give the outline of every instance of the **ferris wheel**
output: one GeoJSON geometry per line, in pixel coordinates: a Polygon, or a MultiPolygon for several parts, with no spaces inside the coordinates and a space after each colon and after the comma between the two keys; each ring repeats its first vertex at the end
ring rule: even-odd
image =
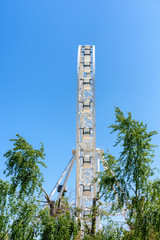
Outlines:
{"type": "MultiPolygon", "coordinates": [[[[66,189],[66,184],[71,171],[75,161],[76,161],[76,197],[75,195],[76,203],[75,201],[76,208],[80,209],[79,217],[83,227],[83,222],[88,223],[86,224],[91,225],[89,217],[93,204],[93,199],[97,196],[98,188],[98,184],[93,180],[97,177],[97,173],[99,170],[99,160],[103,152],[99,149],[96,149],[96,132],[95,109],[95,46],[87,45],[84,46],[80,45],[78,49],[77,74],[77,103],[76,126],[76,149],[72,151],[73,155],[70,161],[61,176],[57,182],[50,195],[50,200],[58,189],[59,194],[57,200],[60,201],[63,193],[66,189]],[[65,180],[61,186],[60,184],[63,179],[65,180]]],[[[96,226],[96,230],[100,229],[99,228],[99,219],[97,216],[96,226]]]]}

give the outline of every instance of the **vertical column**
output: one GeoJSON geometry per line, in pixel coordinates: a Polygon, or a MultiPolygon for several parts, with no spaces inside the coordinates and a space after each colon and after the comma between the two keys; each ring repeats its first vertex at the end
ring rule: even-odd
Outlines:
{"type": "Polygon", "coordinates": [[[98,165],[96,155],[96,143],[95,120],[95,47],[90,45],[84,46],[79,46],[78,53],[77,76],[77,133],[76,160],[77,164],[76,177],[76,206],[82,210],[81,215],[81,219],[86,219],[87,223],[87,217],[90,213],[93,201],[93,199],[96,195],[96,185],[93,181],[96,175],[98,165]]]}

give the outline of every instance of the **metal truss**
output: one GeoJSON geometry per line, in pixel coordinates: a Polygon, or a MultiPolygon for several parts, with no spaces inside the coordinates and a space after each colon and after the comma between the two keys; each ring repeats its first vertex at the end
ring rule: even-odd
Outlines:
{"type": "Polygon", "coordinates": [[[96,141],[95,118],[95,46],[86,45],[84,46],[79,46],[78,52],[77,75],[77,119],[76,132],[77,136],[76,141],[77,141],[76,146],[76,207],[81,209],[80,217],[83,224],[84,219],[87,224],[90,225],[90,220],[87,220],[87,215],[90,215],[93,203],[93,198],[95,198],[97,194],[98,187],[94,180],[99,169],[98,159],[96,153],[96,141]]]}
{"type": "Polygon", "coordinates": [[[72,157],[67,166],[63,172],[61,176],[57,182],[55,186],[51,192],[50,197],[49,195],[49,199],[51,199],[55,193],[57,189],[64,177],[65,177],[65,179],[60,192],[57,200],[59,200],[60,199],[62,195],[67,182],[69,176],[75,161],[75,156],[76,158],[75,152],[72,157]],[[66,178],[65,176],[66,174],[66,178]]]}
{"type": "MultiPolygon", "coordinates": [[[[93,179],[97,177],[97,173],[99,170],[99,157],[101,150],[96,148],[95,110],[95,46],[87,45],[83,46],[79,46],[78,51],[77,74],[77,99],[76,132],[76,150],[73,151],[73,156],[71,160],[68,164],[52,191],[50,195],[50,200],[54,194],[57,188],[64,177],[66,175],[63,185],[59,194],[58,201],[61,197],[69,176],[74,163],[76,158],[76,207],[81,210],[79,216],[83,227],[83,223],[90,225],[90,220],[87,216],[91,214],[93,203],[93,199],[97,196],[98,188],[98,184],[93,179]]],[[[99,217],[97,217],[97,223],[96,230],[100,229],[99,228],[99,217]]]]}

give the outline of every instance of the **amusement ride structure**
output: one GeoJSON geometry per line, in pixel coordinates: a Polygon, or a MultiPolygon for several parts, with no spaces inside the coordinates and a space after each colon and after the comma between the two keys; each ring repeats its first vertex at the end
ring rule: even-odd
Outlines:
{"type": "MultiPolygon", "coordinates": [[[[98,188],[98,184],[94,180],[96,177],[99,170],[99,160],[103,152],[99,149],[96,149],[96,142],[95,109],[95,46],[88,45],[82,46],[80,45],[78,49],[77,76],[77,108],[76,131],[76,150],[72,151],[73,155],[70,161],[55,186],[50,195],[50,200],[55,193],[57,189],[59,193],[57,201],[60,201],[63,193],[66,189],[66,184],[71,171],[75,161],[76,161],[76,208],[80,209],[79,217],[83,223],[84,219],[87,224],[90,225],[90,220],[86,217],[91,214],[91,211],[93,203],[93,199],[97,196],[98,188]],[[63,179],[64,179],[63,185],[59,185],[63,179]]],[[[96,227],[97,231],[99,227],[99,220],[97,216],[96,227]]]]}

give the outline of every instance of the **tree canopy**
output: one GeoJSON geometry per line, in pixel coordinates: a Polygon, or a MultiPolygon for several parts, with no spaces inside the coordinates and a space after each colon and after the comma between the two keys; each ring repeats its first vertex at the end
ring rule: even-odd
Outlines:
{"type": "Polygon", "coordinates": [[[55,240],[68,240],[72,239],[97,240],[160,240],[160,180],[154,176],[156,170],[152,167],[156,145],[152,145],[152,137],[158,133],[155,131],[148,132],[147,125],[133,119],[130,112],[126,118],[123,113],[119,108],[115,108],[115,123],[110,126],[111,134],[116,133],[116,140],[114,146],[119,152],[118,157],[114,157],[109,151],[102,155],[102,162],[104,167],[104,171],[99,173],[99,191],[96,198],[93,199],[93,205],[90,218],[91,222],[91,226],[84,225],[83,235],[79,233],[81,224],[76,218],[77,212],[81,210],[70,207],[68,199],[64,196],[61,201],[61,206],[56,202],[51,200],[43,187],[44,178],[40,167],[46,167],[44,162],[45,158],[44,149],[42,142],[39,149],[35,149],[21,136],[17,134],[15,139],[10,139],[13,143],[13,148],[4,154],[6,167],[4,173],[8,180],[7,182],[0,179],[0,240],[22,240],[26,239],[55,240]],[[97,232],[95,230],[96,216],[103,217],[107,216],[106,224],[97,232]],[[112,221],[109,216],[118,213],[123,212],[124,220],[124,226],[112,221]],[[100,200],[104,198],[105,203],[111,205],[110,209],[106,211],[100,211],[100,200]],[[48,207],[42,208],[40,203],[47,204],[48,207]]]}
{"type": "Polygon", "coordinates": [[[154,156],[154,150],[156,146],[151,143],[152,137],[158,133],[155,131],[147,132],[147,125],[144,125],[143,122],[139,122],[133,119],[130,112],[126,118],[123,113],[119,108],[115,108],[115,113],[116,119],[115,124],[110,125],[111,133],[117,133],[117,137],[114,146],[115,147],[119,146],[120,151],[118,159],[109,153],[104,154],[103,158],[103,162],[105,170],[100,175],[100,191],[104,194],[106,202],[113,202],[111,212],[116,213],[116,212],[125,211],[125,218],[129,231],[123,236],[130,236],[130,239],[154,239],[153,235],[156,239],[160,239],[160,233],[159,229],[160,223],[160,183],[159,179],[152,179],[156,169],[151,168],[154,156]]]}
{"type": "MultiPolygon", "coordinates": [[[[47,194],[42,186],[43,181],[44,181],[42,172],[40,170],[40,166],[46,167],[44,160],[45,157],[43,144],[42,143],[40,149],[34,149],[24,138],[17,134],[17,138],[11,140],[13,143],[13,149],[8,151],[3,155],[6,159],[6,169],[4,173],[9,179],[9,181],[0,180],[0,239],[5,240],[9,239],[11,240],[38,239],[57,240],[61,239],[68,240],[75,237],[77,235],[78,227],[74,216],[71,215],[69,209],[58,209],[58,213],[55,212],[55,216],[50,216],[50,211],[48,207],[42,209],[40,203],[44,202],[50,206],[51,202],[47,194]],[[45,193],[45,199],[42,193],[45,193]],[[34,196],[38,195],[38,199],[34,196]]],[[[62,200],[65,204],[65,199],[62,200]]]]}

